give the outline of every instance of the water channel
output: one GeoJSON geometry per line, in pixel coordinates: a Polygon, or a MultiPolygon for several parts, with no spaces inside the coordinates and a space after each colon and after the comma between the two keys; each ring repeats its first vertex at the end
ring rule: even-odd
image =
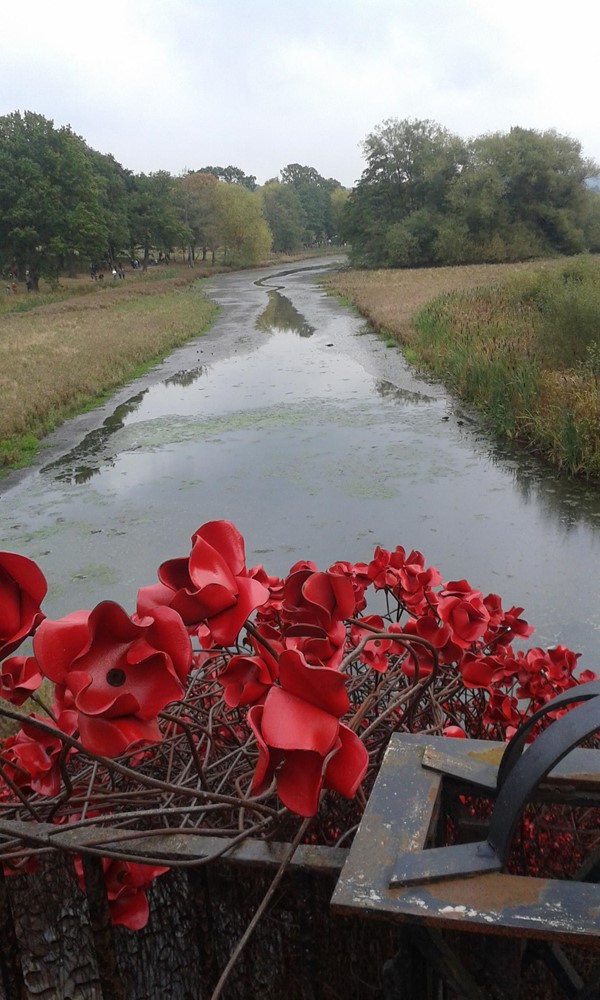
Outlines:
{"type": "Polygon", "coordinates": [[[331,260],[300,264],[285,274],[276,268],[214,277],[208,291],[222,308],[210,333],[178,350],[145,377],[127,385],[103,407],[69,422],[50,438],[35,467],[4,482],[0,499],[0,547],[28,554],[38,562],[51,584],[44,608],[52,618],[77,608],[88,608],[108,596],[133,611],[138,586],[155,581],[156,566],[166,558],[187,553],[190,535],[201,522],[221,517],[233,520],[245,536],[248,565],[261,561],[269,572],[283,575],[298,558],[311,558],[323,569],[336,559],[369,560],[376,544],[420,549],[447,579],[466,577],[473,586],[501,594],[505,606],[520,605],[536,631],[531,641],[546,647],[561,642],[583,653],[581,665],[600,669],[600,490],[566,482],[531,457],[493,443],[475,417],[438,386],[409,369],[398,350],[387,348],[358,317],[325,294],[314,278],[331,260]]]}

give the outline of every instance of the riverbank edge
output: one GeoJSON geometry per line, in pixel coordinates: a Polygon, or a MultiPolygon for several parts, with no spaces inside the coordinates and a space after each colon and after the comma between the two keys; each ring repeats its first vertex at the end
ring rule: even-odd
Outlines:
{"type": "MultiPolygon", "coordinates": [[[[116,355],[111,358],[110,377],[100,382],[93,392],[75,385],[66,391],[61,404],[45,408],[36,394],[30,396],[31,416],[27,430],[0,437],[0,478],[2,482],[20,470],[25,471],[35,464],[49,435],[66,422],[82,414],[96,410],[111,398],[121,387],[146,374],[162,362],[173,350],[210,332],[219,308],[206,297],[202,285],[220,274],[280,267],[328,256],[328,248],[295,255],[275,255],[249,269],[199,263],[197,267],[171,267],[161,275],[155,270],[139,277],[140,281],[131,289],[131,281],[111,287],[87,287],[76,284],[63,286],[51,301],[27,298],[27,309],[4,313],[0,320],[20,317],[39,318],[40,332],[61,312],[94,307],[98,301],[97,292],[102,296],[102,310],[96,310],[98,340],[103,340],[103,330],[108,329],[115,310],[122,308],[125,292],[130,313],[134,311],[136,302],[147,310],[148,297],[160,296],[163,302],[169,295],[176,296],[197,284],[202,296],[197,325],[187,334],[178,335],[167,329],[162,345],[133,363],[127,358],[121,359],[116,355]]],[[[12,385],[21,407],[26,406],[32,380],[26,363],[23,367],[23,388],[12,385]]],[[[331,255],[339,254],[339,248],[331,248],[331,255]]],[[[86,351],[82,342],[81,353],[86,351]]]]}
{"type": "MultiPolygon", "coordinates": [[[[459,378],[453,368],[464,352],[466,343],[454,345],[452,330],[441,322],[443,330],[439,337],[432,333],[430,312],[451,311],[450,303],[468,298],[472,313],[476,314],[478,300],[496,290],[508,287],[515,278],[524,287],[538,278],[555,281],[554,273],[577,266],[571,258],[562,257],[514,264],[467,266],[433,269],[362,271],[351,269],[325,276],[321,280],[326,291],[364,317],[389,347],[398,347],[408,363],[434,377],[459,399],[476,409],[498,440],[512,440],[525,451],[542,459],[561,475],[597,482],[598,455],[596,430],[596,447],[589,450],[589,416],[582,421],[582,441],[587,447],[576,449],[576,459],[557,443],[564,430],[572,453],[573,421],[577,415],[570,403],[557,397],[557,382],[562,386],[586,374],[581,365],[572,371],[541,371],[540,382],[552,384],[554,422],[548,424],[541,413],[517,412],[514,421],[499,420],[492,402],[492,391],[475,394],[468,391],[469,373],[459,378]],[[432,294],[430,283],[437,276],[438,289],[432,294]]],[[[475,382],[487,384],[485,357],[479,357],[475,382]]],[[[465,341],[463,326],[472,322],[477,333],[477,320],[465,315],[456,336],[465,341]]],[[[519,316],[504,317],[501,309],[493,323],[519,323],[519,316]]],[[[504,404],[501,408],[503,417],[508,404],[508,371],[504,380],[504,404]]],[[[489,378],[493,384],[497,358],[489,355],[489,378]]],[[[510,398],[519,393],[519,373],[516,369],[510,398]]],[[[510,357],[519,359],[511,344],[510,357]]],[[[522,361],[532,367],[529,355],[522,361]]],[[[598,396],[597,379],[593,387],[598,396]]],[[[495,396],[500,388],[494,384],[495,396]]],[[[503,371],[508,362],[504,358],[503,371]]]]}

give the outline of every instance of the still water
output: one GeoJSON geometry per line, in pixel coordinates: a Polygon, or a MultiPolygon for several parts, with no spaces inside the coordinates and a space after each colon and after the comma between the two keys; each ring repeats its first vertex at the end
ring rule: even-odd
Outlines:
{"type": "Polygon", "coordinates": [[[234,520],[246,538],[248,565],[261,561],[270,573],[284,574],[298,558],[311,558],[325,569],[335,559],[368,560],[376,544],[420,549],[447,579],[466,577],[473,586],[502,595],[505,606],[521,605],[536,631],[531,641],[544,646],[560,642],[584,653],[580,664],[600,668],[600,497],[598,489],[565,482],[535,460],[492,443],[472,413],[457,404],[440,386],[418,376],[394,349],[387,348],[353,313],[325,294],[315,280],[323,261],[284,274],[274,269],[215,277],[208,288],[222,309],[210,333],[183,347],[144,378],[129,384],[103,408],[69,423],[50,439],[38,467],[4,485],[0,502],[0,545],[37,559],[51,586],[44,608],[51,617],[110,598],[133,610],[138,586],[154,581],[157,563],[188,551],[189,536],[202,521],[222,517],[234,520]]]}

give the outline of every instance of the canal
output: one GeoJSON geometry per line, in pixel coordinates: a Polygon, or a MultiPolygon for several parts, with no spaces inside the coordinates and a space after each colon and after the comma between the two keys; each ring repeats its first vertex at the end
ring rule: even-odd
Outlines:
{"type": "Polygon", "coordinates": [[[600,668],[600,497],[598,489],[563,480],[536,459],[492,442],[474,414],[455,402],[440,385],[419,376],[353,313],[325,294],[316,279],[331,260],[299,264],[285,273],[276,268],[216,276],[208,289],[221,308],[211,332],[178,350],[146,376],[127,385],[105,405],[66,424],[50,437],[35,467],[4,482],[0,503],[0,546],[34,557],[46,574],[51,589],[43,607],[52,618],[110,597],[132,612],[138,587],[155,581],[156,566],[164,559],[187,553],[190,534],[204,521],[220,517],[233,520],[245,536],[248,564],[263,563],[268,572],[282,575],[300,558],[312,559],[323,569],[336,559],[369,560],[375,546],[419,548],[445,579],[467,578],[475,588],[501,594],[505,607],[518,604],[536,630],[530,642],[547,647],[561,642],[583,653],[581,665],[600,668]]]}

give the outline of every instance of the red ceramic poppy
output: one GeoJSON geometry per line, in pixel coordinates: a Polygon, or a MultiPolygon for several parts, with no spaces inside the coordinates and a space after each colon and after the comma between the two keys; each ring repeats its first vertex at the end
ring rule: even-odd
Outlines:
{"type": "Polygon", "coordinates": [[[149,614],[156,605],[166,605],[176,610],[190,629],[202,624],[207,624],[215,644],[226,645],[232,643],[250,614],[269,600],[269,589],[258,579],[250,575],[245,566],[244,540],[232,522],[222,520],[204,523],[192,536],[192,549],[189,557],[169,560],[161,565],[158,572],[160,583],[149,587],[141,588],[138,594],[138,614],[149,614]]]}
{"type": "Polygon", "coordinates": [[[27,557],[15,553],[2,551],[0,555],[0,658],[7,656],[19,646],[22,640],[34,630],[44,617],[40,607],[47,590],[45,577],[37,565],[27,557]]]}
{"type": "Polygon", "coordinates": [[[181,697],[185,677],[190,669],[192,654],[187,632],[178,614],[170,608],[155,608],[151,617],[133,621],[119,605],[106,601],[98,605],[92,612],[77,611],[57,621],[45,620],[34,638],[34,653],[42,673],[55,682],[57,702],[61,706],[71,706],[77,711],[81,742],[93,752],[108,756],[116,756],[135,743],[153,742],[161,738],[156,716],[168,703],[181,697]]]}
{"type": "Polygon", "coordinates": [[[0,665],[0,696],[15,705],[20,707],[40,685],[43,679],[35,658],[21,655],[6,658],[0,665]]]}

